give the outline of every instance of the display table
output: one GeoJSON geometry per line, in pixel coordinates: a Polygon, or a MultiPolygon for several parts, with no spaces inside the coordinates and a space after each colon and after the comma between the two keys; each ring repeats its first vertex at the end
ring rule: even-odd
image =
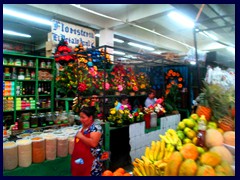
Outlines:
{"type": "Polygon", "coordinates": [[[42,162],[44,163],[37,164],[33,164],[28,167],[17,167],[16,169],[3,171],[3,176],[71,176],[70,165],[70,160],[71,156],[69,154],[69,156],[61,158],[56,158],[56,159],[51,161],[49,160],[42,162]]]}

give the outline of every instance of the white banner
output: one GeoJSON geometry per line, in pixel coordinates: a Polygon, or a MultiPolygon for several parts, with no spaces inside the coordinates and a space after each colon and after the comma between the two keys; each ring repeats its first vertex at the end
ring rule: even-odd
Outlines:
{"type": "Polygon", "coordinates": [[[53,52],[63,37],[68,43],[69,48],[71,48],[73,49],[81,43],[83,44],[84,48],[90,48],[93,46],[95,46],[95,34],[93,30],[91,29],[75,25],[61,21],[53,19],[52,32],[51,39],[53,43],[53,52]]]}

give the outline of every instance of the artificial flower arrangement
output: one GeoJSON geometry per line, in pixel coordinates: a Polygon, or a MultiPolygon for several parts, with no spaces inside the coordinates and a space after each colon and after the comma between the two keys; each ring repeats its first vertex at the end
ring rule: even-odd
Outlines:
{"type": "Polygon", "coordinates": [[[124,80],[126,76],[126,71],[123,66],[124,65],[118,64],[114,66],[113,70],[110,74],[111,77],[110,78],[111,89],[115,92],[121,93],[122,91],[123,93],[126,88],[125,80],[124,80]]]}
{"type": "Polygon", "coordinates": [[[168,70],[168,71],[165,76],[165,79],[168,83],[167,82],[166,87],[165,94],[168,95],[170,91],[170,88],[174,85],[175,85],[179,88],[177,89],[182,89],[183,87],[183,82],[184,80],[182,76],[179,72],[177,72],[172,69],[168,70]]]}
{"type": "Polygon", "coordinates": [[[72,50],[72,49],[68,47],[68,42],[66,41],[62,38],[57,46],[54,54],[54,58],[56,62],[63,66],[66,66],[68,63],[76,61],[75,60],[75,59],[74,55],[71,54],[72,50]]]}
{"type": "Polygon", "coordinates": [[[154,105],[150,105],[149,107],[144,107],[144,112],[145,114],[149,114],[154,112],[157,113],[157,116],[160,117],[166,113],[166,111],[164,107],[163,108],[164,98],[160,98],[158,99],[157,99],[154,105]]]}
{"type": "Polygon", "coordinates": [[[132,68],[127,68],[127,78],[128,78],[127,82],[127,86],[126,88],[129,93],[132,92],[138,92],[139,89],[137,79],[135,73],[132,68]]]}
{"type": "Polygon", "coordinates": [[[136,75],[137,82],[139,86],[139,91],[143,93],[149,90],[150,86],[150,81],[146,73],[142,72],[140,72],[140,73],[136,75]]]}
{"type": "Polygon", "coordinates": [[[105,88],[104,85],[104,72],[102,71],[98,71],[96,75],[97,76],[93,76],[92,82],[95,88],[95,91],[99,94],[103,93],[104,89],[105,91],[106,92],[104,93],[109,94],[110,90],[110,86],[108,73],[105,74],[105,88]]]}

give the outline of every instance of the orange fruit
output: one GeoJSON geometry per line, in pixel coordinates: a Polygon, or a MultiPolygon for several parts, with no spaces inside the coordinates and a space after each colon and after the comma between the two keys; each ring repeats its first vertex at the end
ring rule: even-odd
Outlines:
{"type": "Polygon", "coordinates": [[[102,174],[102,176],[113,176],[113,175],[112,171],[108,170],[105,170],[102,174]]]}
{"type": "Polygon", "coordinates": [[[117,171],[115,171],[114,173],[113,171],[113,176],[123,176],[123,174],[117,171]]]}
{"type": "Polygon", "coordinates": [[[124,176],[133,176],[129,173],[127,172],[122,175],[124,176]]]}
{"type": "Polygon", "coordinates": [[[116,172],[120,172],[118,173],[124,174],[125,172],[126,171],[122,168],[119,168],[114,171],[116,172]]]}

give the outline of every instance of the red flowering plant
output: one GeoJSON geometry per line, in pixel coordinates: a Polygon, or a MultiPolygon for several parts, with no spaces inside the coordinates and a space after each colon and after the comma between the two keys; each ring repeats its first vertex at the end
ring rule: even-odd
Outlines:
{"type": "Polygon", "coordinates": [[[154,112],[157,113],[157,116],[160,117],[166,113],[166,111],[164,107],[163,108],[164,98],[160,98],[158,99],[157,99],[154,105],[150,105],[149,107],[144,107],[144,113],[147,114],[154,112]]]}
{"type": "Polygon", "coordinates": [[[139,90],[137,79],[135,73],[132,68],[128,68],[127,71],[128,72],[127,75],[127,86],[126,88],[128,92],[138,92],[139,90]]]}
{"type": "Polygon", "coordinates": [[[126,71],[123,66],[124,65],[118,64],[113,68],[113,70],[110,74],[110,79],[111,89],[115,92],[119,92],[119,93],[123,92],[126,88],[126,84],[124,78],[125,80],[126,75],[126,71]]]}

